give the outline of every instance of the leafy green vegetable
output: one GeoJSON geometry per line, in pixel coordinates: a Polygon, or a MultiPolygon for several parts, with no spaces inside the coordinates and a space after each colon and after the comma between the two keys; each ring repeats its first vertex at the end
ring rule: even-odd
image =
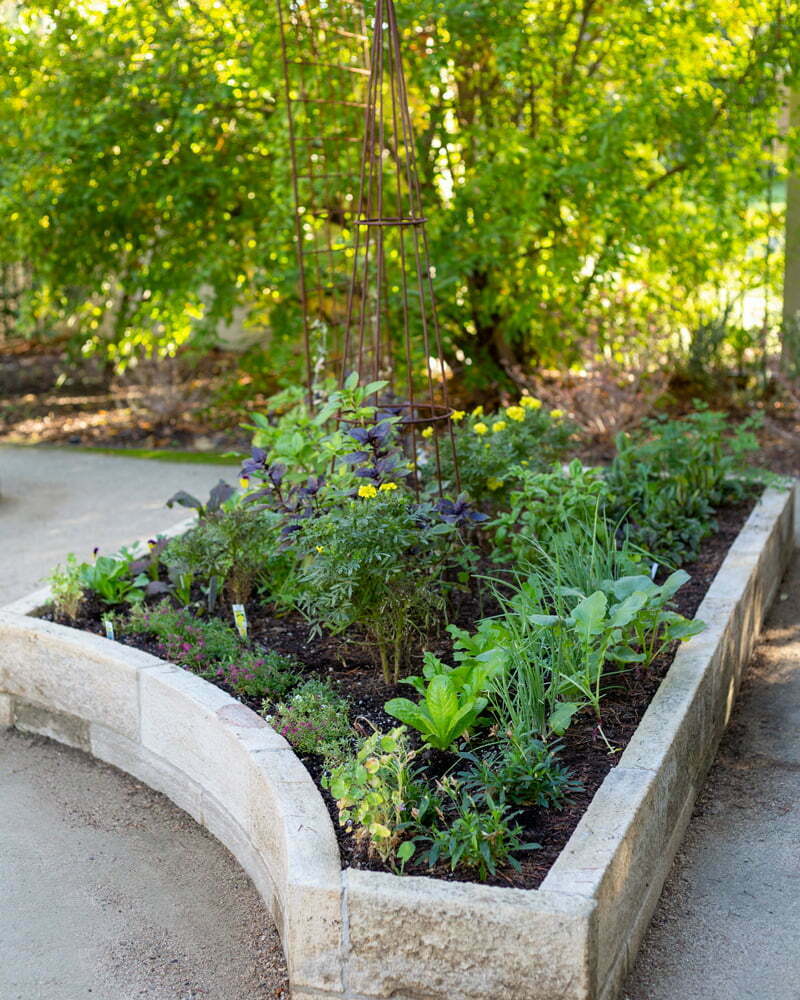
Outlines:
{"type": "Polygon", "coordinates": [[[420,732],[425,742],[438,749],[447,750],[466,732],[474,727],[489,701],[481,692],[486,690],[494,670],[483,663],[449,669],[429,653],[425,655],[428,683],[424,687],[417,678],[411,682],[423,696],[419,704],[404,698],[393,698],[384,705],[386,712],[420,732]]]}

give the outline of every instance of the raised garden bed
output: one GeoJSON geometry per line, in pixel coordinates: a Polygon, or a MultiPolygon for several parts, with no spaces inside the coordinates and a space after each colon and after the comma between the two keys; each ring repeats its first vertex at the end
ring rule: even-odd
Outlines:
{"type": "MultiPolygon", "coordinates": [[[[681,648],[616,766],[610,771],[538,889],[502,888],[340,867],[336,835],[319,792],[295,754],[264,720],[213,686],[146,653],[52,623],[26,617],[46,601],[41,593],[7,608],[0,619],[0,719],[82,747],[166,793],[226,843],[253,878],[281,928],[295,996],[475,998],[498,995],[538,1000],[611,997],[632,959],[689,816],[696,792],[730,712],[740,674],[793,545],[792,493],[768,489],[731,548],[697,612],[709,628],[681,648]]],[[[530,883],[541,879],[541,865],[530,883]]]]}
{"type": "MultiPolygon", "coordinates": [[[[570,837],[607,773],[616,765],[674,658],[677,643],[670,643],[646,671],[626,672],[609,690],[603,701],[603,734],[617,752],[611,754],[598,729],[596,719],[588,709],[581,712],[560,741],[559,758],[576,785],[563,809],[528,808],[521,813],[525,840],[541,846],[519,857],[519,871],[507,864],[485,880],[490,884],[537,889],[570,837]]],[[[300,614],[275,616],[268,607],[254,602],[250,609],[249,639],[256,645],[296,659],[304,668],[303,676],[328,680],[348,701],[351,724],[363,732],[372,727],[386,732],[398,723],[383,710],[386,700],[409,693],[402,685],[385,686],[374,661],[374,650],[334,637],[315,634],[300,614]]],[[[712,580],[756,502],[756,494],[722,509],[717,516],[718,531],[705,543],[700,557],[685,568],[691,579],[677,593],[673,603],[676,612],[693,619],[712,580]]],[[[334,825],[344,866],[377,871],[392,871],[391,865],[368,851],[367,845],[339,823],[336,802],[323,782],[325,763],[318,755],[298,753],[321,792],[334,825]]],[[[103,603],[96,599],[85,602],[76,621],[58,620],[49,604],[39,613],[42,618],[105,635],[103,603]]],[[[441,864],[431,871],[421,861],[405,867],[406,874],[418,874],[455,881],[474,881],[474,872],[441,864]]],[[[163,658],[169,655],[162,643],[145,634],[119,636],[123,643],[163,658]]],[[[467,627],[480,617],[477,599],[467,594],[456,623],[467,627]]],[[[451,763],[443,754],[428,750],[422,756],[430,773],[436,774],[451,763]]],[[[236,692],[221,678],[216,683],[258,713],[262,708],[262,698],[236,692]]],[[[444,658],[453,656],[447,634],[440,635],[436,652],[444,658]]]]}

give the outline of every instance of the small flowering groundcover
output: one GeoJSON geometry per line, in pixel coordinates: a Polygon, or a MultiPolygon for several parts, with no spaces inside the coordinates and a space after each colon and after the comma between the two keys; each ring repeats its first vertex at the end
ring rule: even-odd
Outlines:
{"type": "MultiPolygon", "coordinates": [[[[352,378],[311,413],[298,401],[279,415],[254,417],[254,445],[235,489],[221,481],[205,502],[181,491],[169,501],[197,510],[197,523],[179,539],[153,541],[141,559],[126,551],[82,564],[73,557],[51,577],[55,618],[102,631],[109,620],[118,640],[143,647],[223,687],[257,710],[293,745],[322,789],[339,829],[345,863],[522,886],[536,885],[645,709],[676,646],[704,628],[691,617],[702,590],[685,570],[722,520],[743,516],[749,489],[741,460],[753,443],[747,426],[732,435],[720,415],[702,411],[679,421],[657,421],[619,439],[617,456],[606,470],[562,463],[577,442],[569,418],[524,395],[497,412],[454,410],[451,419],[459,457],[462,491],[456,493],[447,449],[440,449],[443,492],[432,473],[435,426],[422,428],[419,468],[411,468],[403,451],[403,407],[369,405],[384,383],[361,387],[352,378]],[[248,629],[238,633],[232,610],[246,608],[248,629]]],[[[713,577],[713,560],[705,554],[702,572],[713,577]]]]}

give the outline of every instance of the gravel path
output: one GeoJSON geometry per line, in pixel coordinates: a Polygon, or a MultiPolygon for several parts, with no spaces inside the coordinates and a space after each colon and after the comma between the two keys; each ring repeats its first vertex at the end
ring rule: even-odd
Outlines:
{"type": "MultiPolygon", "coordinates": [[[[13,731],[0,731],[0,999],[5,1000],[196,1000],[277,1000],[289,997],[278,936],[248,878],[222,846],[168,800],[128,776],[77,751],[13,731]]],[[[53,449],[0,448],[0,499],[1,605],[32,590],[55,564],[71,550],[84,559],[97,544],[105,553],[178,522],[187,512],[166,509],[163,501],[179,488],[205,493],[222,476],[233,482],[235,468],[152,462],[53,449]]]]}
{"type": "Polygon", "coordinates": [[[779,592],[713,768],[700,797],[685,842],[670,875],[635,968],[623,991],[624,1000],[800,1000],[800,556],[796,556],[779,592]]]}

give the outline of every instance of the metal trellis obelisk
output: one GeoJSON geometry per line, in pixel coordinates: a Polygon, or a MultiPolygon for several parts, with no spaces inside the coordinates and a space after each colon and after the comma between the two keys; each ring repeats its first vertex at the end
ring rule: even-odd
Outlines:
{"type": "Polygon", "coordinates": [[[340,363],[352,247],[352,219],[356,204],[364,104],[363,90],[369,71],[367,63],[368,39],[363,2],[355,0],[276,0],[281,34],[281,47],[288,120],[294,206],[294,225],[308,390],[323,371],[335,371],[340,363]]]}
{"type": "Polygon", "coordinates": [[[375,0],[372,34],[367,33],[361,0],[277,0],[281,26],[295,203],[295,229],[310,403],[314,404],[312,387],[322,372],[334,373],[342,383],[354,371],[362,383],[385,380],[389,385],[374,401],[401,414],[401,428],[418,487],[421,462],[434,462],[440,493],[442,486],[441,447],[452,450],[453,487],[459,488],[456,454],[421,195],[408,94],[401,56],[401,41],[393,0],[375,0]],[[424,449],[418,440],[421,426],[445,432],[429,434],[424,449]],[[350,264],[348,279],[342,264],[350,264]]]}
{"type": "MultiPolygon", "coordinates": [[[[419,461],[418,432],[420,425],[445,430],[458,489],[458,475],[443,355],[437,314],[407,88],[401,57],[401,41],[393,0],[376,0],[369,62],[370,66],[352,272],[344,335],[342,376],[357,370],[362,381],[387,380],[393,405],[401,409],[411,458],[417,470],[419,461]]],[[[430,440],[441,491],[441,435],[434,433],[430,440]]]]}

